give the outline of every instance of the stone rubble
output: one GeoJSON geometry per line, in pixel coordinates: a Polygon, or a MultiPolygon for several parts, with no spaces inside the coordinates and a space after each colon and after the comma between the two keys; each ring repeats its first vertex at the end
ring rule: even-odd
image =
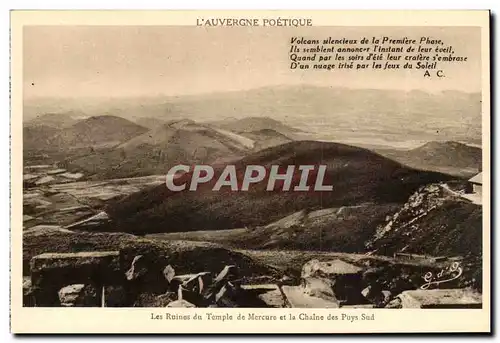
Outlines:
{"type": "Polygon", "coordinates": [[[106,307],[177,307],[181,308],[204,307],[263,307],[286,308],[389,308],[476,307],[481,306],[481,295],[471,290],[458,289],[446,290],[409,290],[395,296],[391,292],[367,277],[375,273],[375,269],[363,268],[339,259],[328,261],[311,260],[303,265],[299,282],[287,276],[268,284],[242,284],[242,279],[238,277],[238,268],[234,265],[226,265],[216,276],[209,272],[176,275],[174,266],[168,265],[151,271],[152,265],[147,256],[137,254],[128,266],[120,257],[120,252],[97,252],[91,253],[57,254],[43,254],[34,257],[31,263],[31,278],[23,279],[23,306],[106,307]]]}
{"type": "Polygon", "coordinates": [[[60,289],[58,293],[59,299],[61,306],[68,307],[88,307],[93,305],[98,306],[99,305],[98,292],[95,288],[89,285],[79,284],[72,284],[64,287],[60,289]]]}

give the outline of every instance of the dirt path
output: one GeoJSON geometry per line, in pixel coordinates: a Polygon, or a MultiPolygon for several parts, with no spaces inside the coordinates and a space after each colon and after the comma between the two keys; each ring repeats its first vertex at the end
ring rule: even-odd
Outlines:
{"type": "Polygon", "coordinates": [[[482,200],[480,195],[476,194],[472,194],[460,193],[453,190],[449,188],[450,187],[446,184],[440,184],[441,187],[448,192],[458,197],[463,198],[477,205],[482,205],[482,200]]]}
{"type": "Polygon", "coordinates": [[[324,260],[340,259],[344,261],[356,264],[364,264],[364,262],[370,260],[386,263],[403,265],[435,268],[446,267],[449,262],[445,261],[441,262],[433,262],[430,260],[411,260],[400,258],[396,258],[389,256],[333,252],[311,251],[285,250],[234,250],[250,257],[255,260],[283,271],[289,271],[293,273],[300,273],[303,264],[313,259],[324,260]]]}

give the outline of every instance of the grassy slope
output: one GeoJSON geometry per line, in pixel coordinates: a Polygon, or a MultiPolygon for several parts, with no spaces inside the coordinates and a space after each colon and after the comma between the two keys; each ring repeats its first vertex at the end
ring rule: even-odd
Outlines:
{"type": "Polygon", "coordinates": [[[306,215],[304,210],[271,224],[254,228],[208,231],[198,231],[152,234],[147,237],[162,240],[176,240],[176,239],[214,242],[241,249],[279,249],[327,251],[358,252],[364,250],[364,242],[373,235],[377,225],[383,221],[387,215],[400,208],[400,204],[386,204],[380,205],[366,204],[362,206],[336,208],[317,211],[306,215]],[[301,216],[296,220],[287,218],[301,216]],[[326,212],[322,216],[320,212],[326,212]]]}
{"type": "Polygon", "coordinates": [[[135,256],[143,255],[162,270],[167,264],[171,264],[178,274],[206,271],[217,273],[221,271],[225,265],[234,264],[238,266],[242,276],[253,276],[272,275],[274,270],[254,261],[249,257],[240,253],[231,251],[215,244],[183,241],[165,242],[137,238],[131,235],[114,233],[74,233],[52,232],[41,235],[33,234],[25,234],[23,238],[23,275],[29,275],[29,264],[32,257],[43,253],[50,252],[64,253],[86,251],[106,251],[121,250],[124,265],[130,265],[135,256]]]}
{"type": "Polygon", "coordinates": [[[383,155],[400,162],[411,167],[426,170],[436,171],[464,178],[469,178],[479,172],[482,168],[482,149],[470,146],[456,142],[450,141],[448,142],[430,142],[420,147],[406,151],[402,151],[387,149],[380,149],[379,152],[383,155]]]}
{"type": "MultiPolygon", "coordinates": [[[[264,225],[298,211],[305,209],[311,210],[324,208],[356,205],[360,203],[370,202],[378,204],[403,203],[420,185],[446,179],[447,175],[412,170],[368,150],[340,144],[308,141],[290,143],[267,149],[250,155],[237,162],[236,167],[240,179],[247,165],[259,164],[266,166],[277,164],[282,166],[303,164],[312,165],[328,165],[324,183],[335,185],[332,192],[281,192],[278,183],[276,191],[266,192],[267,179],[251,188],[249,192],[211,191],[213,184],[206,184],[195,192],[171,192],[163,185],[134,194],[124,199],[110,203],[106,209],[115,222],[116,230],[143,234],[144,233],[228,229],[249,226],[264,225]]],[[[298,184],[300,175],[296,174],[291,186],[298,184]]],[[[314,183],[315,175],[311,172],[309,184],[314,183]]]]}
{"type": "Polygon", "coordinates": [[[113,149],[100,151],[69,161],[70,168],[79,169],[98,178],[111,178],[141,176],[155,174],[166,173],[170,167],[179,164],[206,164],[211,163],[220,158],[229,156],[240,157],[246,153],[247,148],[234,139],[209,128],[186,121],[185,123],[178,123],[166,124],[136,137],[113,149]]]}
{"type": "Polygon", "coordinates": [[[103,115],[88,118],[80,121],[73,125],[62,130],[52,138],[51,144],[55,147],[62,149],[91,146],[98,146],[110,142],[122,142],[130,139],[147,131],[147,129],[123,118],[115,116],[103,115]]]}

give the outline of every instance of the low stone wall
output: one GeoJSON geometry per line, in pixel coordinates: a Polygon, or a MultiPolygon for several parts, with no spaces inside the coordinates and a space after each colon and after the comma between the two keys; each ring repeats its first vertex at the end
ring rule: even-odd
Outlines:
{"type": "Polygon", "coordinates": [[[68,253],[47,253],[36,256],[30,262],[32,292],[36,306],[41,307],[61,306],[58,293],[63,287],[75,284],[81,284],[93,287],[96,291],[96,298],[93,306],[101,306],[101,296],[98,296],[104,286],[117,285],[123,285],[125,280],[119,253],[118,251],[111,251],[107,252],[90,252],[68,253]]]}
{"type": "Polygon", "coordinates": [[[443,309],[464,308],[482,308],[482,295],[470,289],[444,289],[422,290],[416,290],[406,291],[397,296],[401,301],[401,308],[439,308],[443,309]]]}
{"type": "Polygon", "coordinates": [[[412,289],[395,293],[383,288],[378,279],[369,277],[374,271],[338,259],[327,261],[311,260],[303,265],[300,281],[285,277],[276,279],[265,285],[246,285],[238,267],[234,265],[225,265],[220,272],[205,271],[177,275],[173,265],[161,263],[142,254],[136,255],[131,262],[123,251],[102,251],[104,252],[46,253],[33,257],[30,263],[32,277],[23,279],[23,306],[50,307],[58,306],[85,307],[281,307],[316,308],[358,307],[421,308],[481,308],[482,295],[470,289],[436,289],[432,290],[412,289]]]}

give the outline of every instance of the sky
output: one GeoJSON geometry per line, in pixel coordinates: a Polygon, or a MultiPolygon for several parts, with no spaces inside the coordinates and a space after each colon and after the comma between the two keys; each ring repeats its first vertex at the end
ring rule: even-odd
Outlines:
{"type": "Polygon", "coordinates": [[[120,97],[193,94],[242,90],[274,85],[306,84],[320,86],[358,88],[393,89],[417,89],[432,92],[446,90],[459,90],[469,92],[479,92],[481,83],[480,54],[480,29],[473,27],[428,28],[420,27],[313,27],[304,28],[224,27],[209,28],[189,26],[25,26],[23,34],[23,86],[25,98],[40,97],[120,97]],[[448,65],[443,68],[446,77],[423,78],[424,71],[385,71],[367,70],[363,71],[341,70],[328,71],[320,70],[290,70],[289,50],[291,37],[318,38],[359,38],[385,35],[394,38],[408,37],[418,39],[424,35],[443,40],[446,46],[453,45],[457,55],[468,56],[468,62],[448,65]]]}

